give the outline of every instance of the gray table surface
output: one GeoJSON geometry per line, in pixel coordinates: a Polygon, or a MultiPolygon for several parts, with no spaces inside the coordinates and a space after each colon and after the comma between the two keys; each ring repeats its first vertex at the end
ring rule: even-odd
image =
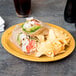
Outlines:
{"type": "MultiPolygon", "coordinates": [[[[0,43],[0,76],[76,76],[76,50],[74,50],[74,51],[71,55],[66,58],[59,61],[46,63],[42,63],[32,62],[20,59],[16,57],[15,57],[7,52],[2,46],[0,43]]],[[[76,39],[75,28],[74,24],[70,24],[64,21],[64,9],[66,4],[66,0],[32,0],[32,6],[31,15],[29,15],[37,18],[45,22],[49,22],[50,23],[55,24],[64,28],[70,32],[71,32],[74,37],[75,37],[76,39]]],[[[16,13],[14,8],[13,1],[14,0],[0,0],[0,16],[2,16],[6,23],[5,22],[6,28],[6,29],[11,26],[18,23],[26,21],[25,20],[25,18],[18,18],[15,13],[16,13]]],[[[2,34],[3,33],[0,33],[0,38],[2,34]]]]}

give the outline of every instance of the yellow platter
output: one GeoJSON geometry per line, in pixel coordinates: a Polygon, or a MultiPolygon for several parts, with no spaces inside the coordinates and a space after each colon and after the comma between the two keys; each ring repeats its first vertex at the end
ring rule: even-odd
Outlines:
{"type": "Polygon", "coordinates": [[[47,62],[56,61],[64,58],[71,54],[74,50],[75,46],[75,41],[73,37],[69,32],[62,28],[56,25],[48,23],[45,23],[48,25],[56,28],[63,31],[68,34],[71,38],[70,45],[66,50],[66,52],[62,54],[60,54],[52,58],[45,56],[43,56],[39,58],[35,57],[31,55],[27,55],[24,53],[17,47],[11,42],[10,41],[9,39],[11,35],[12,31],[15,27],[17,25],[21,25],[24,23],[19,23],[21,24],[17,24],[12,26],[5,31],[2,36],[1,41],[3,46],[6,50],[7,51],[11,54],[19,58],[30,61],[41,62],[47,62]]]}

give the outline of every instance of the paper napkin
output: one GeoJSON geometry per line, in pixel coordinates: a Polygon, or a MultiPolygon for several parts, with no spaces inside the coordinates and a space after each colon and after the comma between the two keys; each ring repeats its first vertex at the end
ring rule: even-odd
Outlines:
{"type": "Polygon", "coordinates": [[[5,24],[4,26],[5,22],[4,20],[0,15],[0,32],[4,31],[4,30],[5,24]]]}

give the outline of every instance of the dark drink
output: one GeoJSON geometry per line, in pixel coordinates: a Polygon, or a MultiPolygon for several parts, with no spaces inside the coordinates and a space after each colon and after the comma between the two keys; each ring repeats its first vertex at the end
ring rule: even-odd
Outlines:
{"type": "Polygon", "coordinates": [[[76,0],[67,0],[67,2],[64,13],[64,17],[65,21],[66,21],[70,23],[76,23],[76,0]]]}
{"type": "Polygon", "coordinates": [[[19,18],[20,17],[27,17],[29,15],[31,8],[31,0],[14,0],[14,1],[16,12],[19,18]]]}

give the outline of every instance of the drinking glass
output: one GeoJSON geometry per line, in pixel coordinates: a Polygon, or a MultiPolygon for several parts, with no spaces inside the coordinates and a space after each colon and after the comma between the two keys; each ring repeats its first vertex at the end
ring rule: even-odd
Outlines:
{"type": "Polygon", "coordinates": [[[76,0],[67,0],[66,6],[64,12],[64,17],[65,21],[71,23],[75,23],[75,28],[76,26],[76,0]]]}
{"type": "Polygon", "coordinates": [[[16,8],[16,13],[18,17],[28,17],[30,13],[31,9],[31,0],[14,0],[15,10],[16,8]]]}

